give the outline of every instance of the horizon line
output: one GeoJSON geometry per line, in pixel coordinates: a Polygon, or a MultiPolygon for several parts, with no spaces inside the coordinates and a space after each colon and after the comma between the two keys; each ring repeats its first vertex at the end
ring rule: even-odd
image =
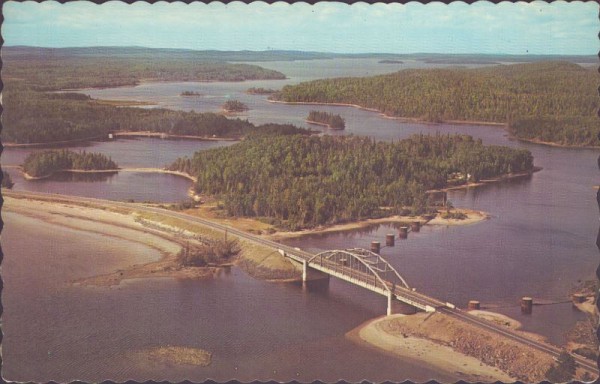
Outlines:
{"type": "Polygon", "coordinates": [[[402,53],[394,52],[346,52],[324,51],[318,51],[291,49],[281,49],[253,50],[249,49],[231,50],[225,50],[208,48],[206,49],[184,48],[150,47],[135,45],[113,45],[69,46],[41,46],[17,44],[15,45],[9,45],[3,44],[1,48],[32,48],[55,49],[99,48],[133,48],[155,50],[174,50],[196,52],[206,52],[210,51],[217,52],[234,52],[238,53],[247,52],[261,53],[272,52],[294,52],[320,54],[357,55],[450,55],[473,55],[492,56],[496,55],[503,56],[598,56],[598,53],[578,54],[570,54],[558,53],[550,54],[528,53],[506,53],[502,52],[494,53],[485,53],[475,52],[463,53],[441,52],[406,52],[402,53]]]}

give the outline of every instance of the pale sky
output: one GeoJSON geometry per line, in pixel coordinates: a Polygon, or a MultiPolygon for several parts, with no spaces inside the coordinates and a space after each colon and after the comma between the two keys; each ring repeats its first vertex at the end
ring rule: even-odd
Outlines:
{"type": "Polygon", "coordinates": [[[314,5],[278,3],[271,5],[261,2],[224,4],[215,2],[186,4],[161,2],[152,4],[140,1],[131,5],[114,1],[99,5],[84,1],[62,4],[51,1],[39,3],[31,1],[21,2],[8,1],[3,4],[4,22],[1,29],[6,45],[24,45],[48,47],[119,46],[140,46],[158,48],[185,48],[201,50],[262,50],[275,49],[351,53],[367,53],[371,52],[402,53],[427,52],[431,53],[596,54],[600,51],[598,5],[594,2],[565,2],[499,3],[479,2],[469,5],[458,1],[449,5],[441,3],[373,4],[318,3],[314,5]]]}

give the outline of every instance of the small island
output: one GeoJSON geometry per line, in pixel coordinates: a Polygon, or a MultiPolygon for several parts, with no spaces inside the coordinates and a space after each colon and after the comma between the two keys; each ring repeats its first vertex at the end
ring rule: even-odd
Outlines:
{"type": "Polygon", "coordinates": [[[341,130],[345,128],[345,120],[341,116],[326,112],[311,110],[306,120],[309,124],[313,124],[325,126],[331,129],[341,130]]]}
{"type": "Polygon", "coordinates": [[[180,93],[180,96],[184,97],[197,96],[202,96],[202,94],[198,92],[194,91],[184,91],[180,93]]]}
{"type": "Polygon", "coordinates": [[[404,64],[404,62],[400,60],[388,59],[384,60],[381,60],[377,63],[384,64],[404,64]]]}
{"type": "Polygon", "coordinates": [[[248,106],[245,104],[237,100],[228,100],[223,104],[222,109],[227,113],[243,112],[249,110],[248,106]]]}
{"type": "Polygon", "coordinates": [[[25,160],[23,166],[23,170],[25,178],[31,180],[46,178],[51,176],[57,172],[116,172],[118,168],[117,164],[110,158],[100,153],[75,152],[67,150],[50,150],[48,151],[31,153],[25,160]]]}
{"type": "Polygon", "coordinates": [[[277,92],[276,90],[259,87],[252,87],[248,89],[247,89],[246,93],[248,94],[257,95],[269,95],[273,94],[277,92]]]}

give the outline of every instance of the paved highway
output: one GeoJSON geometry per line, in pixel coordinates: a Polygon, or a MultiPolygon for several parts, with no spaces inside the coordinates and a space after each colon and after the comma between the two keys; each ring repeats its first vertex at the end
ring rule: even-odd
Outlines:
{"type": "MultiPolygon", "coordinates": [[[[3,195],[9,197],[24,197],[36,199],[49,199],[67,203],[76,202],[105,207],[120,207],[158,214],[200,224],[215,229],[227,232],[240,238],[272,248],[282,250],[287,253],[295,255],[307,260],[314,256],[313,254],[247,233],[234,228],[196,217],[164,209],[132,203],[128,203],[99,199],[75,196],[67,196],[63,195],[3,190],[3,195]]],[[[502,336],[524,344],[557,357],[562,351],[559,347],[532,339],[508,328],[482,319],[456,308],[449,307],[443,302],[420,293],[401,287],[396,286],[393,294],[405,296],[419,302],[423,302],[433,307],[438,311],[452,317],[502,336]]],[[[579,365],[597,376],[598,370],[596,362],[577,355],[572,355],[579,365]]]]}

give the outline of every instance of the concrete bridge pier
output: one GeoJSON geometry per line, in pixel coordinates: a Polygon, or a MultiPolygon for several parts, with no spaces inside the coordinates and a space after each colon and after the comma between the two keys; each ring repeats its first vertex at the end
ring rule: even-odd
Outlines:
{"type": "Polygon", "coordinates": [[[396,299],[394,295],[390,293],[387,293],[387,316],[395,314],[401,314],[408,315],[417,313],[420,310],[409,304],[402,301],[396,299]]]}
{"type": "Polygon", "coordinates": [[[302,260],[302,284],[304,287],[308,283],[320,281],[329,281],[330,275],[312,268],[310,268],[307,260],[302,260]]]}
{"type": "Polygon", "coordinates": [[[302,281],[304,284],[307,280],[308,272],[308,262],[305,260],[303,260],[302,265],[303,263],[302,276],[302,281]]]}

